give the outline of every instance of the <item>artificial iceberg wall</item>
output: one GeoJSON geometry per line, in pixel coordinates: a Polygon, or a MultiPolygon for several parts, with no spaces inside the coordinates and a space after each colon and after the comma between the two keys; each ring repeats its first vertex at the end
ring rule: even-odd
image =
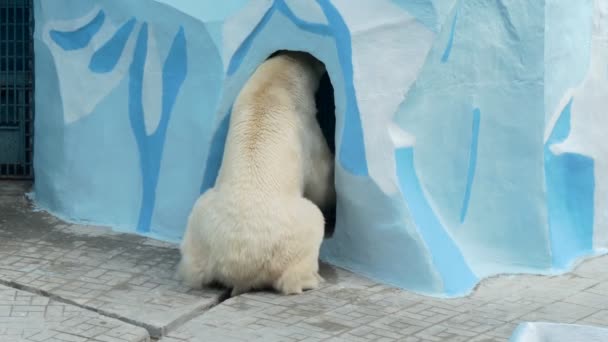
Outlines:
{"type": "Polygon", "coordinates": [[[35,198],[39,206],[71,220],[106,224],[121,230],[179,241],[192,205],[199,194],[213,185],[221,160],[231,105],[244,82],[267,56],[281,49],[308,51],[326,64],[333,85],[336,111],[336,182],[338,194],[337,222],[334,236],[323,244],[322,257],[331,263],[407,289],[440,296],[465,295],[482,277],[505,272],[553,272],[567,269],[578,257],[595,253],[608,245],[608,142],[602,138],[608,122],[608,0],[483,0],[228,0],[218,1],[35,0],[36,97],[35,198]]]}

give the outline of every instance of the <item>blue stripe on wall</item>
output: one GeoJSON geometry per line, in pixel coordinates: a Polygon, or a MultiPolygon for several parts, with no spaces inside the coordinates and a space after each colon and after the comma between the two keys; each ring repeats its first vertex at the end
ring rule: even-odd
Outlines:
{"type": "Polygon", "coordinates": [[[273,14],[276,10],[274,4],[264,15],[260,21],[256,26],[244,40],[234,53],[229,63],[227,71],[227,75],[230,76],[234,74],[239,68],[257,36],[266,26],[272,17],[273,14]]]}
{"type": "Polygon", "coordinates": [[[151,220],[155,194],[151,187],[153,183],[149,172],[146,171],[151,163],[148,152],[145,145],[146,140],[145,129],[143,104],[142,100],[143,94],[143,87],[144,67],[147,55],[147,39],[148,33],[147,24],[143,24],[137,38],[135,49],[131,66],[129,72],[129,117],[132,130],[136,140],[139,152],[143,191],[138,224],[137,231],[142,232],[147,231],[151,220]]]}
{"type": "Polygon", "coordinates": [[[428,249],[434,265],[443,279],[444,290],[447,295],[456,295],[465,293],[471,289],[478,280],[467,264],[459,249],[443,227],[429,203],[425,195],[415,170],[413,147],[397,149],[395,153],[399,181],[401,189],[410,213],[419,232],[428,249]]]}
{"type": "Polygon", "coordinates": [[[222,163],[226,139],[228,134],[230,119],[232,108],[231,108],[221,121],[213,136],[211,143],[209,155],[206,162],[205,175],[204,173],[203,181],[200,192],[203,193],[214,186],[222,163]]]}
{"type": "Polygon", "coordinates": [[[471,193],[471,190],[475,174],[477,159],[478,142],[480,122],[480,110],[476,108],[473,112],[472,127],[471,143],[469,155],[469,164],[465,192],[461,209],[460,222],[463,223],[466,217],[468,210],[471,193]]]}
{"type": "Polygon", "coordinates": [[[545,175],[547,191],[547,201],[553,266],[560,269],[566,268],[579,256],[592,253],[593,247],[594,198],[595,183],[593,159],[574,153],[553,154],[550,149],[551,145],[563,142],[570,133],[571,107],[574,100],[570,100],[562,112],[544,148],[545,162],[545,175]]]}
{"type": "Polygon", "coordinates": [[[305,31],[319,35],[327,36],[331,34],[329,26],[324,24],[311,23],[301,19],[297,17],[289,7],[284,0],[276,0],[275,3],[276,9],[283,14],[293,23],[299,28],[305,31]]]}
{"type": "Polygon", "coordinates": [[[446,63],[448,61],[453,45],[456,26],[458,16],[458,12],[455,12],[451,27],[450,34],[446,47],[442,56],[441,61],[442,63],[446,63]]]}
{"type": "Polygon", "coordinates": [[[342,139],[339,151],[339,160],[344,168],[352,174],[360,176],[368,176],[368,170],[362,125],[358,105],[356,99],[356,93],[354,85],[354,81],[352,59],[352,42],[350,32],[346,24],[338,11],[329,0],[317,0],[317,1],[325,13],[337,47],[339,62],[342,68],[344,78],[343,83],[345,88],[346,106],[343,123],[343,132],[342,139]]]}
{"type": "Polygon", "coordinates": [[[144,69],[147,56],[148,25],[144,22],[138,36],[132,63],[130,68],[129,91],[129,116],[132,130],[136,140],[139,151],[142,180],[142,199],[137,230],[140,234],[149,232],[156,199],[156,191],[167,129],[174,104],[180,89],[187,75],[187,51],[185,35],[182,27],[175,37],[162,70],[162,109],[160,121],[156,131],[150,136],[146,135],[145,126],[145,115],[142,102],[144,69]]]}
{"type": "MultiPolygon", "coordinates": [[[[188,63],[187,52],[187,44],[184,30],[181,26],[175,36],[163,67],[162,76],[162,85],[163,89],[162,98],[162,114],[159,126],[154,134],[155,138],[158,142],[164,142],[169,119],[176,101],[178,95],[188,73],[187,68],[188,63]]],[[[156,146],[160,148],[162,146],[156,146]]]]}
{"type": "Polygon", "coordinates": [[[67,32],[52,30],[49,33],[52,40],[64,50],[69,51],[81,49],[88,46],[93,37],[98,33],[105,21],[106,16],[104,11],[100,10],[96,16],[88,23],[82,27],[74,31],[67,32]]]}
{"type": "Polygon", "coordinates": [[[107,42],[98,50],[92,56],[89,66],[90,70],[97,73],[107,73],[112,71],[117,64],[129,38],[135,26],[136,22],[135,18],[132,18],[120,27],[108,42],[107,42]]]}

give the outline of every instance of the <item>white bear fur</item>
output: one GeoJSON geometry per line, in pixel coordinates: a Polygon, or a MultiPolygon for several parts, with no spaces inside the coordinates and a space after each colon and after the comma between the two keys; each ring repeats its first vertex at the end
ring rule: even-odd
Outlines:
{"type": "Polygon", "coordinates": [[[284,294],[298,294],[305,290],[317,288],[321,279],[318,273],[318,256],[324,233],[324,218],[320,208],[330,207],[335,204],[334,173],[334,161],[316,118],[315,93],[325,69],[322,63],[307,54],[299,52],[285,52],[269,59],[259,66],[239,94],[233,107],[223,160],[215,186],[203,194],[196,202],[190,215],[186,232],[181,247],[182,258],[177,272],[189,287],[199,288],[215,281],[232,288],[232,296],[254,289],[272,287],[284,294]]]}

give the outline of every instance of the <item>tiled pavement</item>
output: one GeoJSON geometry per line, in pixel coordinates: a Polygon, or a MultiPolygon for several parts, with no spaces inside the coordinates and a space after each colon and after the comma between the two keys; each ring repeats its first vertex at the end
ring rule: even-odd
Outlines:
{"type": "MultiPolygon", "coordinates": [[[[9,336],[22,326],[37,331],[66,331],[82,339],[57,338],[51,341],[141,341],[147,338],[137,326],[145,327],[155,337],[163,336],[160,342],[230,341],[507,341],[517,324],[523,321],[544,321],[608,326],[608,256],[588,260],[571,273],[560,276],[504,276],[485,280],[470,297],[455,299],[430,298],[385,286],[341,270],[325,267],[323,273],[327,281],[321,289],[296,296],[286,297],[264,292],[247,294],[219,303],[221,291],[208,290],[203,292],[190,291],[173,280],[173,270],[179,256],[175,246],[140,237],[113,233],[104,228],[77,226],[61,222],[44,213],[32,212],[17,188],[12,193],[0,182],[0,284],[7,285],[0,288],[0,342],[20,340],[9,336]],[[59,309],[47,309],[51,307],[62,307],[63,312],[77,312],[78,323],[94,329],[98,319],[110,321],[117,325],[96,339],[89,339],[76,328],[72,328],[62,319],[40,319],[41,314],[31,310],[36,324],[6,315],[8,303],[3,297],[3,290],[34,299],[52,313],[59,309]]],[[[18,301],[27,308],[32,306],[18,301]]],[[[21,312],[19,308],[10,312],[21,312]]]]}
{"type": "Polygon", "coordinates": [[[52,296],[88,309],[144,327],[149,330],[153,337],[159,337],[168,329],[189,319],[194,315],[218,302],[221,292],[216,290],[208,290],[203,292],[193,291],[183,286],[174,279],[175,266],[180,255],[174,245],[132,235],[113,233],[106,228],[66,224],[45,213],[32,211],[23,195],[14,195],[18,191],[0,183],[0,215],[0,284],[52,296]]]}
{"type": "Polygon", "coordinates": [[[127,324],[118,320],[102,316],[96,313],[41,296],[0,285],[0,341],[5,342],[83,342],[87,341],[104,342],[131,342],[148,341],[148,334],[145,329],[127,324]]]}
{"type": "Polygon", "coordinates": [[[338,342],[381,341],[507,341],[515,328],[521,321],[543,321],[608,326],[608,257],[600,257],[585,262],[571,274],[551,277],[535,276],[503,276],[484,281],[470,297],[455,299],[442,299],[430,298],[378,284],[343,271],[324,270],[328,281],[322,289],[293,297],[284,297],[267,293],[252,293],[228,300],[192,320],[169,334],[162,342],[207,341],[330,341],[338,342]]]}

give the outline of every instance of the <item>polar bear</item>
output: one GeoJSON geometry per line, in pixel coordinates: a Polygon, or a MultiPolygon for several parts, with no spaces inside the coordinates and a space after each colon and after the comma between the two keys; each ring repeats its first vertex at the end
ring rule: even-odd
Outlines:
{"type": "Polygon", "coordinates": [[[298,294],[305,290],[316,289],[322,279],[318,273],[318,256],[324,233],[324,218],[321,209],[335,205],[334,172],[334,159],[315,116],[316,112],[314,95],[326,67],[308,53],[283,51],[272,56],[259,66],[240,92],[234,104],[222,163],[215,186],[203,194],[193,206],[181,247],[182,256],[177,273],[188,286],[198,289],[215,281],[232,288],[232,297],[253,289],[271,287],[284,294],[298,294]]]}

